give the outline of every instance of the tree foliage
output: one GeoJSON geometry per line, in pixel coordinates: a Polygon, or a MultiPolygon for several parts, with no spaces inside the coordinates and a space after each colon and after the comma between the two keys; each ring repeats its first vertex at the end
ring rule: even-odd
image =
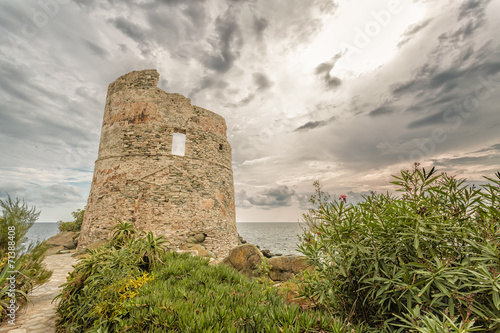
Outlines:
{"type": "Polygon", "coordinates": [[[4,319],[7,313],[6,308],[13,303],[10,301],[15,298],[17,306],[22,304],[27,301],[29,293],[35,285],[43,283],[49,279],[52,273],[44,268],[42,263],[48,246],[44,243],[29,244],[27,248],[22,244],[26,242],[26,234],[38,217],[40,213],[35,207],[30,207],[21,199],[12,199],[9,195],[6,200],[0,200],[1,213],[0,222],[0,321],[4,319]]]}
{"type": "Polygon", "coordinates": [[[81,228],[83,221],[85,210],[86,209],[78,209],[76,210],[71,213],[74,219],[73,221],[67,221],[65,222],[61,220],[57,222],[59,231],[61,232],[68,231],[73,231],[77,232],[81,230],[81,228]]]}
{"type": "Polygon", "coordinates": [[[37,220],[41,212],[36,210],[36,207],[28,207],[25,201],[17,198],[13,199],[9,196],[4,200],[0,200],[0,207],[1,211],[0,216],[0,251],[6,251],[8,246],[9,241],[13,241],[16,245],[16,252],[22,252],[22,245],[26,240],[26,234],[36,220],[37,220]],[[9,239],[9,232],[12,228],[14,232],[10,233],[14,238],[9,239]]]}
{"type": "Polygon", "coordinates": [[[364,197],[364,201],[355,205],[346,204],[343,200],[331,201],[316,182],[316,194],[310,200],[318,206],[304,216],[309,228],[304,234],[300,250],[316,268],[315,273],[309,275],[302,294],[350,322],[367,324],[373,328],[391,332],[402,332],[407,329],[416,332],[455,332],[451,327],[462,327],[457,332],[471,332],[476,329],[486,332],[497,332],[500,327],[500,173],[496,174],[497,179],[487,178],[488,183],[480,188],[467,186],[464,181],[445,174],[437,175],[434,168],[428,172],[419,169],[417,164],[414,170],[401,172],[392,183],[399,187],[400,196],[373,193],[364,197]]]}

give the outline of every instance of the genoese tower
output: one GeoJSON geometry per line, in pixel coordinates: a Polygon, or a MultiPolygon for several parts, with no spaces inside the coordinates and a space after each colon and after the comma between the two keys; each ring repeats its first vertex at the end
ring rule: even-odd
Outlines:
{"type": "Polygon", "coordinates": [[[164,235],[174,247],[181,248],[194,240],[219,258],[224,256],[239,242],[236,227],[233,176],[231,161],[231,149],[226,136],[226,126],[224,118],[208,110],[190,104],[190,100],[179,94],[165,92],[157,87],[159,75],[155,69],[130,72],[109,85],[108,89],[97,161],[78,245],[79,250],[85,249],[90,243],[109,239],[112,229],[120,220],[131,223],[140,230],[153,231],[155,235],[164,235]]]}

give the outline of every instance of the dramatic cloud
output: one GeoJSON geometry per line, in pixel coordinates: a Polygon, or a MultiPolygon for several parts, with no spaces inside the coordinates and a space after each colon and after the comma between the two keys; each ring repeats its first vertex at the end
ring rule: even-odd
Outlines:
{"type": "Polygon", "coordinates": [[[368,114],[371,116],[377,116],[390,114],[394,112],[394,110],[392,107],[386,106],[381,106],[373,110],[368,114]]]}
{"type": "Polygon", "coordinates": [[[10,195],[24,198],[42,210],[41,221],[67,220],[71,211],[85,206],[96,159],[107,86],[118,77],[133,70],[156,68],[160,74],[159,88],[185,95],[195,104],[221,114],[226,120],[232,150],[237,216],[238,221],[296,221],[310,205],[308,200],[317,179],[336,201],[339,195],[346,195],[350,203],[358,202],[371,191],[393,191],[391,175],[417,161],[480,184],[482,175],[492,176],[499,166],[500,42],[498,31],[500,0],[443,2],[401,0],[397,8],[390,7],[387,1],[278,0],[274,1],[218,0],[94,0],[52,1],[50,9],[44,1],[0,2],[0,198],[10,195]]]}
{"type": "Polygon", "coordinates": [[[334,57],[330,62],[322,63],[316,67],[315,72],[323,81],[325,85],[328,89],[332,89],[336,88],[341,85],[341,81],[339,78],[331,76],[330,72],[334,67],[336,62],[340,59],[341,55],[342,54],[338,54],[334,56],[334,57]]]}
{"type": "Polygon", "coordinates": [[[254,73],[253,75],[253,79],[255,84],[257,87],[257,91],[262,91],[266,90],[272,86],[274,84],[265,74],[261,73],[254,73]]]}
{"type": "Polygon", "coordinates": [[[300,126],[294,130],[294,132],[310,130],[316,128],[328,125],[328,124],[334,120],[335,120],[335,117],[332,117],[327,120],[317,121],[310,121],[300,126]]]}
{"type": "Polygon", "coordinates": [[[415,37],[415,35],[428,26],[432,21],[432,19],[427,19],[423,21],[416,24],[410,25],[408,28],[401,37],[401,39],[397,46],[400,47],[402,46],[411,40],[411,39],[415,37]]]}
{"type": "Polygon", "coordinates": [[[292,197],[296,195],[295,191],[290,189],[286,186],[279,186],[279,187],[267,189],[263,191],[259,194],[254,196],[247,196],[245,192],[240,192],[239,200],[248,201],[251,205],[258,206],[265,209],[270,209],[283,206],[287,207],[292,204],[292,197]]]}

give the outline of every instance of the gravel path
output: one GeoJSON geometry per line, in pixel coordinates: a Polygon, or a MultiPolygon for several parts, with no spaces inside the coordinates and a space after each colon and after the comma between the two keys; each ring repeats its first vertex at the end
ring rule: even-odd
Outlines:
{"type": "Polygon", "coordinates": [[[44,284],[34,289],[30,296],[30,302],[17,311],[15,325],[4,322],[0,327],[0,333],[8,332],[11,333],[55,333],[56,311],[57,306],[56,302],[52,303],[53,298],[59,294],[60,290],[59,286],[66,282],[66,277],[73,269],[72,265],[77,264],[77,259],[71,257],[72,253],[60,254],[47,256],[44,261],[48,269],[53,271],[52,277],[44,284]]]}

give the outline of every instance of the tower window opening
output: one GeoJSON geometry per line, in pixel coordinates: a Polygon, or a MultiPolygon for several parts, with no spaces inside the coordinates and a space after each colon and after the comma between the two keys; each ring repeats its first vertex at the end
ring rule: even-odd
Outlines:
{"type": "Polygon", "coordinates": [[[175,155],[181,156],[185,156],[185,151],[186,135],[187,134],[183,133],[174,132],[173,134],[172,147],[172,154],[175,155]]]}
{"type": "Polygon", "coordinates": [[[219,144],[219,151],[222,151],[223,149],[223,144],[219,144]]]}

